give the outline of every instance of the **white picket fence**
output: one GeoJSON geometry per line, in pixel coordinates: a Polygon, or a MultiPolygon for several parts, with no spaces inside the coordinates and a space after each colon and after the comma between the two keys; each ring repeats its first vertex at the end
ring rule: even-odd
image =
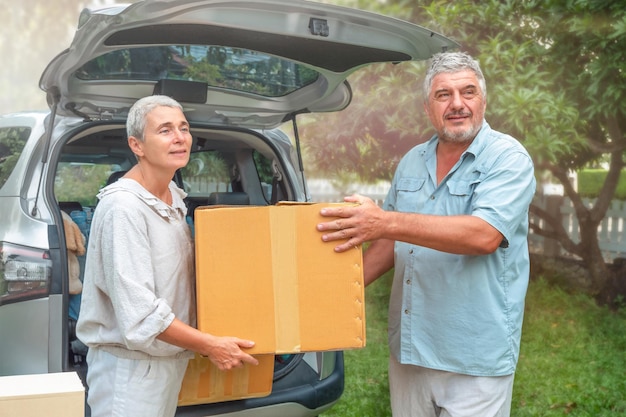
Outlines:
{"type": "MultiPolygon", "coordinates": [[[[610,262],[619,257],[626,257],[626,235],[625,231],[626,213],[626,201],[614,200],[598,228],[598,235],[600,246],[606,261],[610,262]]],[[[372,185],[360,184],[356,183],[338,187],[326,180],[310,180],[306,183],[313,202],[329,202],[342,201],[344,196],[357,193],[370,197],[381,206],[385,198],[390,185],[387,181],[372,185]]],[[[567,198],[560,198],[560,204],[556,208],[560,213],[564,227],[568,232],[574,242],[580,242],[580,235],[578,223],[571,201],[567,198]]],[[[536,253],[544,253],[549,247],[550,255],[567,256],[569,255],[554,241],[532,233],[528,236],[531,250],[536,253]]],[[[545,210],[554,210],[554,207],[547,207],[548,199],[537,196],[533,202],[545,210]]],[[[589,207],[594,203],[592,199],[584,199],[585,204],[589,207]]],[[[543,227],[543,221],[536,219],[531,220],[536,221],[543,227]]]]}
{"type": "Polygon", "coordinates": [[[355,183],[339,186],[334,184],[330,181],[321,179],[309,179],[307,182],[307,188],[313,202],[336,202],[343,201],[344,197],[355,193],[366,196],[375,201],[378,205],[382,206],[384,200],[390,187],[390,183],[386,181],[382,181],[375,184],[365,184],[355,183]]]}
{"type": "MultiPolygon", "coordinates": [[[[616,258],[626,257],[626,237],[624,232],[626,215],[626,201],[613,200],[604,218],[598,226],[598,237],[600,248],[606,261],[611,262],[616,258]]],[[[552,197],[554,202],[550,202],[550,197],[537,197],[532,202],[545,210],[561,215],[562,224],[572,240],[576,243],[580,242],[580,229],[573,205],[570,199],[566,197],[552,197]]],[[[551,239],[546,239],[541,236],[530,233],[529,242],[533,251],[545,251],[548,247],[551,256],[558,255],[564,256],[568,254],[551,239]]],[[[586,207],[593,207],[594,199],[582,199],[586,207]]],[[[545,228],[545,223],[538,218],[530,219],[534,222],[545,228]]]]}

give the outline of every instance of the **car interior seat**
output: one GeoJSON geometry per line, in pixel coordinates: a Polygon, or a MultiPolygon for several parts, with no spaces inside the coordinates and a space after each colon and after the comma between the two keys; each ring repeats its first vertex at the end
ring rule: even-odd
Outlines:
{"type": "Polygon", "coordinates": [[[207,200],[207,205],[249,205],[250,203],[249,195],[245,192],[212,192],[209,196],[207,200]]]}
{"type": "Polygon", "coordinates": [[[112,173],[111,173],[106,182],[105,186],[107,186],[115,182],[122,177],[129,171],[125,170],[122,170],[120,171],[116,171],[112,173]]]}
{"type": "Polygon", "coordinates": [[[74,211],[82,211],[83,209],[82,205],[80,202],[76,201],[59,201],[58,204],[59,208],[63,211],[68,214],[70,214],[74,211]]]}

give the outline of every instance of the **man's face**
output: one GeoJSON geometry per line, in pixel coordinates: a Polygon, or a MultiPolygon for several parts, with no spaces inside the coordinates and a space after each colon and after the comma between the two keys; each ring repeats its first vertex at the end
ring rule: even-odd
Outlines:
{"type": "Polygon", "coordinates": [[[183,113],[180,109],[172,107],[161,106],[155,108],[147,114],[143,142],[138,142],[145,161],[154,166],[169,170],[174,170],[184,167],[188,163],[192,141],[188,123],[183,113]]]}
{"type": "Polygon", "coordinates": [[[486,105],[486,101],[480,88],[479,82],[473,71],[467,70],[454,73],[441,73],[434,77],[430,93],[424,107],[441,141],[463,143],[473,140],[482,126],[486,105]]]}

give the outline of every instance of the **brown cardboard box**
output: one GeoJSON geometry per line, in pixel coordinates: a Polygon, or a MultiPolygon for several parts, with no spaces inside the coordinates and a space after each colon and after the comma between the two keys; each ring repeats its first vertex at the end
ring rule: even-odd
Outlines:
{"type": "Polygon", "coordinates": [[[270,394],[272,389],[274,366],[274,354],[255,355],[260,364],[256,366],[246,364],[241,368],[237,368],[230,371],[220,371],[211,363],[209,359],[198,355],[189,362],[179,395],[178,405],[192,405],[266,396],[270,394]]]}
{"type": "Polygon", "coordinates": [[[307,203],[257,207],[251,206],[209,206],[196,209],[195,216],[197,296],[198,328],[203,331],[222,336],[234,336],[255,341],[256,346],[248,351],[253,354],[278,353],[290,353],[358,348],[365,346],[365,324],[362,252],[360,247],[343,253],[334,252],[335,243],[325,243],[316,229],[316,223],[330,220],[319,215],[320,208],[334,203],[305,204],[307,203]]]}
{"type": "Polygon", "coordinates": [[[84,400],[85,390],[76,372],[59,373],[28,375],[8,376],[0,377],[0,416],[39,417],[43,416],[50,417],[84,417],[84,400]]]}

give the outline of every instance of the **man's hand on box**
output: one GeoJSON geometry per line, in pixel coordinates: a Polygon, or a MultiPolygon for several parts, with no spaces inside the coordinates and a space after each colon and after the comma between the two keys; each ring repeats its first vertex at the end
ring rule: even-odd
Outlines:
{"type": "Polygon", "coordinates": [[[342,252],[359,247],[362,243],[375,240],[380,238],[384,224],[384,216],[385,212],[372,200],[366,197],[356,194],[344,198],[345,202],[355,203],[354,205],[350,205],[335,207],[326,207],[320,210],[320,214],[325,217],[333,217],[336,219],[326,222],[317,224],[317,230],[321,232],[326,232],[322,236],[322,240],[326,242],[339,241],[345,241],[334,248],[336,252],[342,252]]]}

